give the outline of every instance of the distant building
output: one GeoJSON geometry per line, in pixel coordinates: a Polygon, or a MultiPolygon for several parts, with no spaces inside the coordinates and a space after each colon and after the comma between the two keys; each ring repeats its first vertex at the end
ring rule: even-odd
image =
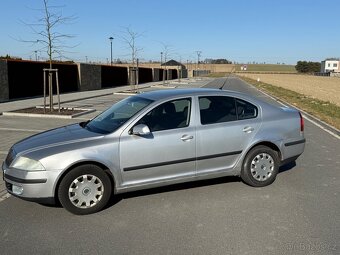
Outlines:
{"type": "Polygon", "coordinates": [[[241,65],[241,71],[247,71],[247,65],[241,65]]]}
{"type": "Polygon", "coordinates": [[[323,73],[335,72],[336,73],[340,72],[340,60],[338,59],[334,59],[335,58],[331,59],[327,59],[321,62],[321,68],[320,72],[323,73]]]}

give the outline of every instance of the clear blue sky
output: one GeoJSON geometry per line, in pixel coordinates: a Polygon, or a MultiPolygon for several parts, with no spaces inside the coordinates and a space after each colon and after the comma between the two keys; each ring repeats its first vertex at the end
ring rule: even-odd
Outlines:
{"type": "MultiPolygon", "coordinates": [[[[144,49],[138,56],[143,61],[160,60],[160,52],[164,50],[162,44],[168,45],[171,50],[171,58],[184,61],[193,61],[197,59],[195,51],[202,50],[201,59],[210,58],[225,58],[242,63],[252,62],[281,63],[294,64],[299,60],[320,61],[328,57],[340,57],[340,0],[321,1],[317,0],[250,0],[233,1],[223,0],[118,0],[50,0],[50,4],[63,5],[62,11],[64,16],[74,15],[78,18],[71,24],[58,27],[59,33],[74,34],[75,38],[67,42],[68,45],[78,45],[66,56],[76,61],[85,61],[86,57],[91,61],[100,61],[105,62],[110,56],[110,48],[109,37],[113,35],[113,58],[129,59],[129,51],[120,38],[123,34],[124,28],[129,26],[134,31],[144,35],[137,39],[137,46],[144,49]]],[[[1,26],[0,43],[0,55],[8,54],[28,59],[35,59],[34,51],[40,48],[36,45],[21,42],[17,39],[30,40],[35,40],[39,38],[22,21],[29,23],[35,23],[42,14],[36,10],[43,7],[41,0],[1,0],[1,9],[0,22],[1,26]]],[[[46,57],[46,53],[40,52],[41,58],[46,57]]]]}

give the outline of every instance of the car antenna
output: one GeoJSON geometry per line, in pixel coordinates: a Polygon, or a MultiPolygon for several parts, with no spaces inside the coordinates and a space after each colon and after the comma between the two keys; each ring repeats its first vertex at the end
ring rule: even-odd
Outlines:
{"type": "Polygon", "coordinates": [[[235,71],[235,67],[233,67],[231,71],[229,73],[227,77],[220,88],[219,89],[219,90],[223,90],[223,88],[226,84],[228,80],[231,76],[234,71],[235,71]]]}

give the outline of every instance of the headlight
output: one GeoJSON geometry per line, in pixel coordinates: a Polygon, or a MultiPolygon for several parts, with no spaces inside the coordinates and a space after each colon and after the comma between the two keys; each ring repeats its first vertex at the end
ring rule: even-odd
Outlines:
{"type": "Polygon", "coordinates": [[[25,157],[19,157],[12,163],[11,167],[22,170],[31,171],[44,171],[45,169],[42,164],[38,161],[25,157]]]}

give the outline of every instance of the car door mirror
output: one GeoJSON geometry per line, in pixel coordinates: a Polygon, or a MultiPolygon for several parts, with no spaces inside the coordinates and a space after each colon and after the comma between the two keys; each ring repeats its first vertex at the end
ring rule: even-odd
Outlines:
{"type": "Polygon", "coordinates": [[[151,133],[151,132],[148,126],[144,124],[139,124],[135,126],[134,126],[131,133],[134,135],[145,136],[150,135],[151,133]]]}

